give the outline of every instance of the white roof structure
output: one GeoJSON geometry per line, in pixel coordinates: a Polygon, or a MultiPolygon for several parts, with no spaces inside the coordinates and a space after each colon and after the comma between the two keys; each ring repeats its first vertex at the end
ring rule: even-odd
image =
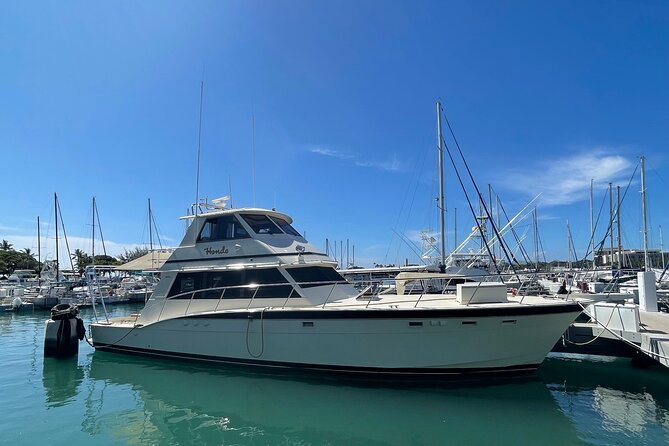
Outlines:
{"type": "Polygon", "coordinates": [[[116,270],[125,271],[154,271],[160,269],[167,259],[172,255],[173,251],[172,249],[162,249],[151,252],[117,267],[116,270]]]}

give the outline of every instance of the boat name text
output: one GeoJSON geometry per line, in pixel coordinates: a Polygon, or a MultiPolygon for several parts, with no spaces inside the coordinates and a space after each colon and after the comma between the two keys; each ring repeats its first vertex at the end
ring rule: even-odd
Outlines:
{"type": "Polygon", "coordinates": [[[204,249],[205,254],[210,255],[215,255],[226,254],[229,252],[227,247],[226,246],[222,246],[222,247],[217,249],[209,247],[208,247],[204,249]]]}

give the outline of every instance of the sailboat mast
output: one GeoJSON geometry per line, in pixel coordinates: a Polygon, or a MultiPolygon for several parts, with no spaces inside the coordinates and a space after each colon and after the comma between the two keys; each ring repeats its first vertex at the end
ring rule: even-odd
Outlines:
{"type": "Polygon", "coordinates": [[[609,183],[609,193],[610,215],[610,222],[609,226],[610,234],[609,233],[610,239],[610,261],[611,269],[613,269],[613,257],[614,249],[613,220],[614,216],[613,209],[612,183],[609,183]]]}
{"type": "Polygon", "coordinates": [[[569,271],[572,269],[571,260],[571,256],[570,235],[570,231],[569,222],[567,219],[566,224],[566,232],[567,252],[567,267],[569,271]]]}
{"type": "Polygon", "coordinates": [[[595,259],[594,226],[594,213],[593,209],[594,205],[593,194],[593,187],[594,179],[591,179],[590,184],[590,236],[591,234],[590,244],[592,247],[591,258],[592,262],[592,266],[593,272],[596,268],[595,259]]]}
{"type": "Polygon", "coordinates": [[[41,217],[37,216],[37,233],[38,255],[38,284],[41,277],[41,265],[40,267],[41,261],[41,244],[40,223],[40,218],[41,217]]]}
{"type": "MultiPolygon", "coordinates": [[[[496,195],[496,205],[497,223],[497,227],[501,229],[500,206],[500,202],[499,195],[496,195]]],[[[499,258],[501,259],[503,255],[502,242],[502,240],[497,240],[499,241],[498,246],[499,247],[498,254],[499,258]]]]}
{"type": "Polygon", "coordinates": [[[93,266],[95,263],[95,208],[96,210],[95,201],[95,197],[93,197],[93,202],[92,200],[93,205],[92,228],[92,260],[93,266]]]}
{"type": "Polygon", "coordinates": [[[648,271],[649,264],[648,257],[647,223],[646,196],[645,171],[645,157],[641,156],[640,160],[641,168],[641,188],[642,208],[643,230],[643,238],[644,260],[644,271],[648,271]]]}
{"type": "Polygon", "coordinates": [[[149,197],[148,199],[148,213],[149,223],[148,221],[149,229],[150,249],[150,251],[153,251],[152,227],[152,218],[151,201],[149,197]]]}
{"type": "Polygon", "coordinates": [[[437,131],[439,162],[439,201],[440,223],[441,262],[440,263],[442,270],[445,268],[445,217],[444,194],[443,162],[442,132],[441,123],[441,104],[438,100],[436,104],[437,120],[437,131]]]}
{"type": "Polygon", "coordinates": [[[622,246],[621,232],[620,209],[621,204],[620,193],[620,186],[617,186],[617,204],[616,211],[617,233],[617,242],[618,248],[617,246],[618,253],[617,251],[618,259],[618,268],[620,271],[623,267],[622,246]]]}
{"type": "Polygon", "coordinates": [[[454,248],[455,250],[458,246],[457,224],[457,208],[454,208],[454,248]]]}
{"type": "Polygon", "coordinates": [[[59,279],[59,259],[58,236],[58,206],[57,195],[58,194],[54,193],[54,201],[55,223],[55,237],[56,271],[56,283],[59,279]]]}
{"type": "Polygon", "coordinates": [[[664,272],[665,269],[665,258],[664,253],[663,238],[662,227],[663,226],[659,225],[660,237],[660,243],[662,262],[662,266],[664,272]]]}
{"type": "Polygon", "coordinates": [[[535,257],[535,271],[538,272],[539,257],[538,234],[537,212],[537,208],[535,206],[533,216],[534,241],[535,257]]]}

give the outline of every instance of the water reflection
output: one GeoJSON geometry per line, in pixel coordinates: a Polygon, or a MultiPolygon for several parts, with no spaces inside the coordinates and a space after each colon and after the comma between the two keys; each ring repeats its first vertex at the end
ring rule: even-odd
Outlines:
{"type": "Polygon", "coordinates": [[[547,438],[543,443],[572,444],[580,442],[567,418],[562,415],[545,384],[539,379],[508,380],[491,382],[476,381],[439,386],[361,381],[342,383],[340,379],[267,375],[214,367],[96,352],[91,359],[89,375],[99,389],[111,386],[128,386],[134,398],[132,407],[126,403],[101,401],[101,389],[90,391],[91,401],[100,401],[99,410],[88,410],[82,426],[90,433],[110,428],[118,440],[129,443],[160,443],[327,444],[516,444],[547,438]]]}
{"type": "Polygon", "coordinates": [[[607,444],[628,443],[653,445],[662,444],[669,444],[669,375],[665,369],[661,367],[642,369],[631,367],[628,360],[609,358],[606,363],[591,357],[588,361],[576,358],[549,358],[540,369],[540,377],[547,382],[547,386],[564,414],[572,421],[582,440],[594,444],[607,444]]]}
{"type": "Polygon", "coordinates": [[[77,356],[64,359],[48,358],[44,358],[42,378],[42,383],[45,390],[47,406],[51,407],[56,407],[65,405],[78,395],[79,387],[84,378],[84,368],[79,366],[77,356]]]}

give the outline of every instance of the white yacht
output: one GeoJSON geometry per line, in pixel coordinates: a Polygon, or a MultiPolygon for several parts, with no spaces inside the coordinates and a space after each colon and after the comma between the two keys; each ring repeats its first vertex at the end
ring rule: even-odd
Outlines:
{"type": "Polygon", "coordinates": [[[161,280],[140,314],[121,318],[102,319],[90,326],[93,345],[101,350],[247,365],[343,372],[400,375],[443,375],[482,372],[524,372],[536,369],[582,308],[574,302],[536,297],[508,298],[504,283],[478,283],[458,285],[458,294],[390,294],[363,296],[336,271],[336,262],[320,252],[292,227],[291,217],[273,210],[251,208],[229,209],[220,206],[208,212],[189,217],[192,221],[181,244],[161,268],[161,280]]]}

